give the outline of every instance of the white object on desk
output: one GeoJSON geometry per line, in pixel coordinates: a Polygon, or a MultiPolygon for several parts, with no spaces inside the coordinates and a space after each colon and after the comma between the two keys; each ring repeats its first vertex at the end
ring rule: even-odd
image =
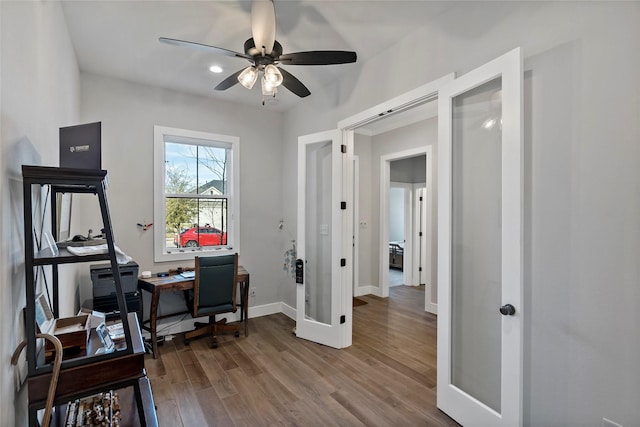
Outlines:
{"type": "Polygon", "coordinates": [[[187,271],[189,272],[184,272],[179,275],[186,279],[191,279],[195,278],[195,271],[187,271]]]}

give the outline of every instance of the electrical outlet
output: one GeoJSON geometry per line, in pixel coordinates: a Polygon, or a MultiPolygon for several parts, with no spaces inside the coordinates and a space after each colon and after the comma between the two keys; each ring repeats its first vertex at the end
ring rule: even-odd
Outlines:
{"type": "Polygon", "coordinates": [[[602,427],[624,427],[620,424],[603,417],[602,422],[602,427]]]}
{"type": "Polygon", "coordinates": [[[250,288],[250,297],[255,297],[256,295],[256,289],[254,288],[250,288]]]}

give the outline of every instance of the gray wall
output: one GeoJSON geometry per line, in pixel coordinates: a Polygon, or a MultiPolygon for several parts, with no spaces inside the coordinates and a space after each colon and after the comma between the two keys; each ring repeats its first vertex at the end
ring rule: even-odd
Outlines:
{"type": "MultiPolygon", "coordinates": [[[[560,425],[567,426],[600,425],[604,416],[626,426],[640,425],[640,376],[637,362],[640,358],[640,335],[637,331],[640,296],[640,189],[640,169],[637,164],[640,157],[639,86],[637,77],[640,66],[640,2],[472,2],[459,4],[367,63],[358,65],[350,75],[287,113],[285,139],[291,149],[285,151],[283,188],[285,221],[295,218],[295,142],[298,135],[334,128],[339,121],[450,72],[464,73],[520,45],[525,55],[525,174],[524,321],[525,325],[524,396],[524,424],[535,426],[560,425]],[[384,67],[389,78],[378,80],[380,68],[384,67]],[[422,70],[422,77],[416,78],[415,69],[422,70]],[[415,54],[416,44],[420,44],[420,55],[415,54]]],[[[292,300],[291,295],[282,295],[283,300],[292,300]]]]}
{"type": "MultiPolygon", "coordinates": [[[[240,262],[250,271],[252,284],[256,289],[256,296],[249,305],[258,305],[278,301],[278,283],[285,277],[282,268],[285,241],[277,227],[281,216],[280,162],[282,115],[259,107],[249,107],[217,102],[209,98],[194,96],[81,72],[81,118],[83,122],[102,121],[103,151],[103,167],[109,170],[109,203],[116,241],[119,247],[138,262],[141,270],[162,271],[190,263],[183,261],[155,263],[153,259],[153,230],[142,231],[136,223],[153,222],[153,125],[159,125],[236,136],[240,137],[240,262]]],[[[175,312],[175,305],[184,310],[184,303],[181,293],[173,301],[163,297],[161,312],[175,312]]],[[[87,271],[84,289],[90,297],[90,280],[87,271]]]]}
{"type": "Polygon", "coordinates": [[[405,188],[402,186],[396,186],[392,184],[389,195],[389,242],[405,241],[405,229],[404,225],[405,221],[405,188]]]}
{"type": "MultiPolygon", "coordinates": [[[[415,183],[424,183],[426,174],[426,155],[422,155],[390,162],[390,182],[415,183]]],[[[418,139],[418,143],[424,145],[425,145],[424,136],[418,139]]],[[[396,146],[392,140],[386,144],[390,146],[396,146]]]]}
{"type": "MultiPolygon", "coordinates": [[[[360,227],[359,277],[359,285],[380,288],[380,231],[380,160],[382,156],[416,148],[429,146],[433,147],[433,179],[436,183],[437,173],[437,152],[438,119],[434,117],[373,136],[355,134],[354,154],[360,157],[360,219],[368,221],[366,228],[360,227]]],[[[391,181],[412,182],[424,182],[426,165],[424,156],[417,160],[411,159],[393,161],[392,164],[398,162],[399,167],[395,171],[393,166],[390,171],[391,181]],[[411,163],[410,172],[406,166],[405,161],[411,163]],[[415,163],[421,163],[416,167],[415,163]]],[[[437,275],[437,212],[438,208],[437,197],[437,185],[434,185],[432,221],[431,264],[431,276],[430,283],[435,284],[437,275]]],[[[437,301],[437,291],[434,285],[432,299],[437,301]]],[[[296,297],[284,295],[284,301],[296,297]]]]}
{"type": "MultiPolygon", "coordinates": [[[[79,87],[79,71],[59,3],[53,2],[4,2],[0,3],[0,74],[1,78],[0,115],[0,163],[1,167],[0,192],[2,199],[0,239],[0,336],[0,426],[26,425],[26,387],[17,392],[18,374],[9,361],[14,350],[24,336],[22,309],[25,305],[23,198],[22,193],[21,164],[58,166],[58,127],[76,124],[78,117],[79,87]]],[[[61,282],[72,284],[60,289],[61,310],[66,311],[73,307],[75,298],[74,267],[60,268],[61,282]]],[[[20,367],[25,370],[24,355],[20,367]]],[[[39,290],[44,284],[40,280],[39,290]]]]}

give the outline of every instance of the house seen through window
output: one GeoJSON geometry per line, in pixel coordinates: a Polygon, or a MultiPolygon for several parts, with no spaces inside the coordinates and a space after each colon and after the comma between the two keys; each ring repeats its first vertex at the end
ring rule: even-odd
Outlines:
{"type": "Polygon", "coordinates": [[[156,190],[155,215],[158,226],[155,230],[156,261],[189,258],[200,252],[228,253],[237,251],[237,224],[233,223],[236,216],[237,194],[237,150],[238,138],[156,126],[155,149],[155,182],[156,190]]]}

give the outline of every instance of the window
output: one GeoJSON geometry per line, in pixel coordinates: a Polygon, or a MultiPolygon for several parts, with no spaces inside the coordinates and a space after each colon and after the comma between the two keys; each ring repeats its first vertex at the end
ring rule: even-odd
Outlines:
{"type": "Polygon", "coordinates": [[[239,252],[238,244],[239,228],[236,220],[238,216],[238,153],[239,138],[187,130],[154,126],[154,248],[155,262],[188,259],[192,259],[196,254],[211,255],[239,252]]]}

